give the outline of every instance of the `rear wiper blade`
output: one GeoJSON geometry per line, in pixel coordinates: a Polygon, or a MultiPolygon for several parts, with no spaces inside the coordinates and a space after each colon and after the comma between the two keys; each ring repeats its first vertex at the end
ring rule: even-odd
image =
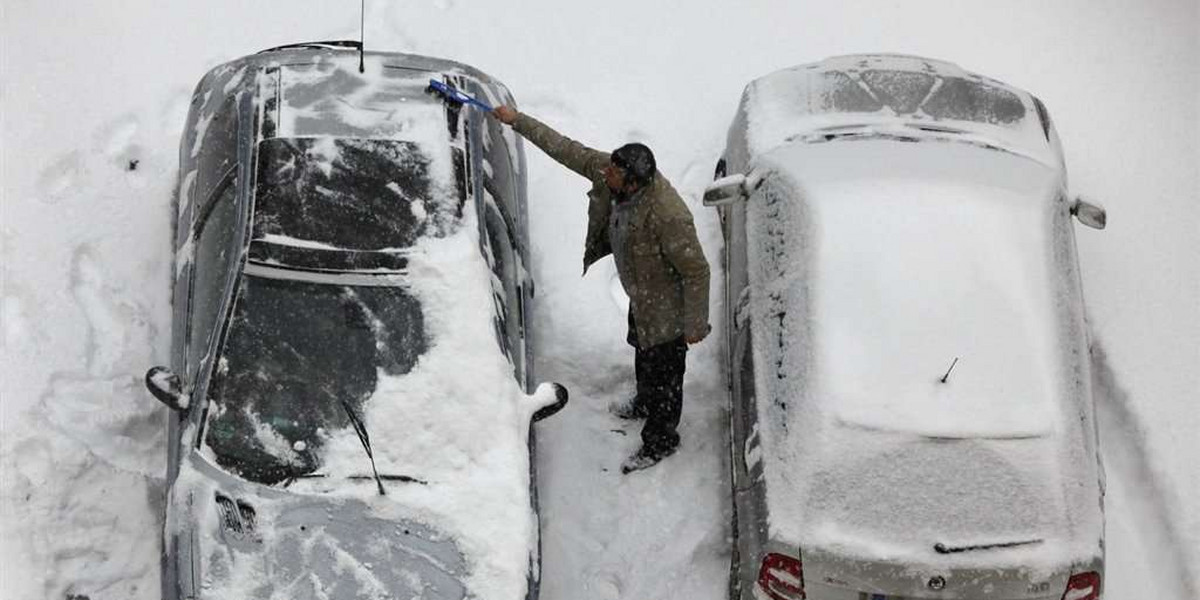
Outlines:
{"type": "Polygon", "coordinates": [[[968,133],[966,130],[959,128],[927,123],[918,123],[908,122],[903,125],[907,127],[924,131],[939,133],[961,134],[968,133]]]}
{"type": "MultiPolygon", "coordinates": [[[[428,481],[406,475],[388,474],[376,474],[375,477],[388,481],[399,481],[409,483],[415,483],[423,485],[428,485],[428,481]]],[[[365,475],[356,475],[349,475],[347,479],[366,479],[371,478],[371,476],[365,475]]]]}
{"type": "MultiPolygon", "coordinates": [[[[376,474],[380,480],[389,481],[398,481],[408,483],[414,483],[422,485],[428,485],[428,481],[407,475],[397,474],[376,474]]],[[[328,473],[307,473],[290,477],[282,483],[285,488],[298,479],[319,478],[326,478],[330,476],[328,473]]],[[[375,477],[371,475],[354,474],[346,477],[348,479],[371,479],[375,477]]]]}
{"type": "Polygon", "coordinates": [[[940,554],[947,554],[983,550],[1015,547],[1042,543],[1044,539],[1032,539],[1028,540],[982,544],[958,546],[948,546],[940,542],[936,543],[934,546],[935,551],[940,554]]]}

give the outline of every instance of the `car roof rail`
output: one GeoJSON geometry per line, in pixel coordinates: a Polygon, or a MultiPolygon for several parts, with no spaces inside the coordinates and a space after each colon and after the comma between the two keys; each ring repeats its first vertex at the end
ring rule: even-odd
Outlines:
{"type": "Polygon", "coordinates": [[[353,40],[335,40],[331,41],[318,41],[289,44],[270,48],[259,51],[258,54],[294,49],[345,49],[362,50],[362,45],[359,41],[353,40]]]}

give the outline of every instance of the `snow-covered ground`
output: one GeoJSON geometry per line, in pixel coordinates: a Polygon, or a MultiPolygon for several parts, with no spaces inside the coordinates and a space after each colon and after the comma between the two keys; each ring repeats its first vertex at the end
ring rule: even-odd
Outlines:
{"type": "MultiPolygon", "coordinates": [[[[524,110],[601,149],[635,138],[655,148],[662,169],[692,205],[709,260],[720,256],[715,215],[698,205],[744,83],[781,67],[845,53],[891,51],[941,58],[1036,93],[1048,105],[1064,144],[1073,189],[1105,204],[1111,221],[1106,231],[1077,229],[1086,297],[1095,334],[1101,434],[1108,474],[1108,598],[1192,599],[1200,592],[1200,409],[1200,250],[1195,240],[1200,208],[1200,5],[1194,0],[951,2],[644,2],[570,3],[536,0],[511,5],[453,0],[367,3],[367,47],[444,56],[475,65],[507,83],[524,110]]],[[[1,116],[0,289],[0,468],[0,600],[88,596],[93,599],[156,598],[164,451],[163,410],[141,387],[140,376],[148,365],[164,362],[168,339],[169,207],[178,143],[192,86],[208,68],[237,56],[293,41],[358,37],[358,3],[305,0],[50,3],[17,0],[0,5],[1,116]]],[[[543,527],[543,599],[723,598],[728,557],[724,387],[715,338],[690,353],[681,452],[654,469],[623,478],[615,467],[637,444],[636,430],[625,431],[606,411],[607,402],[632,393],[632,352],[623,342],[623,313],[613,298],[611,262],[579,278],[586,183],[528,147],[531,220],[538,291],[539,376],[565,383],[573,392],[569,408],[538,427],[543,527]]]]}

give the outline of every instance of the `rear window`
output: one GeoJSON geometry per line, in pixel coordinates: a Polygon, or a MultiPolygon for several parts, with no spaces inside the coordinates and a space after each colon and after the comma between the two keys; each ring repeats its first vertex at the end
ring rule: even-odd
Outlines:
{"type": "Polygon", "coordinates": [[[438,98],[424,92],[431,76],[427,71],[386,67],[359,74],[357,58],[341,57],[310,64],[291,64],[282,66],[275,74],[278,82],[279,102],[273,105],[278,113],[270,116],[277,122],[277,135],[281,137],[322,136],[372,138],[412,138],[408,135],[415,130],[438,129],[445,132],[444,105],[438,98]]]}
{"type": "Polygon", "coordinates": [[[984,81],[909,70],[869,69],[856,74],[843,71],[829,71],[821,74],[823,81],[820,87],[818,105],[829,112],[878,112],[886,108],[900,115],[922,114],[935,119],[957,120],[1000,125],[1015,125],[1025,117],[1025,106],[1017,95],[1004,88],[984,81]]]}

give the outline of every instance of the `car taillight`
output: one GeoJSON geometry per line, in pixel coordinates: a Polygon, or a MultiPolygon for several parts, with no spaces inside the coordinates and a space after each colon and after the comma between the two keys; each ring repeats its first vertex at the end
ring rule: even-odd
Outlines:
{"type": "Polygon", "coordinates": [[[758,584],[768,597],[774,600],[802,600],[806,598],[804,586],[802,563],[799,559],[776,553],[769,553],[763,557],[758,578],[758,584]]]}
{"type": "Polygon", "coordinates": [[[1069,580],[1061,600],[1098,600],[1100,592],[1101,577],[1097,572],[1085,572],[1072,575],[1069,580]]]}

